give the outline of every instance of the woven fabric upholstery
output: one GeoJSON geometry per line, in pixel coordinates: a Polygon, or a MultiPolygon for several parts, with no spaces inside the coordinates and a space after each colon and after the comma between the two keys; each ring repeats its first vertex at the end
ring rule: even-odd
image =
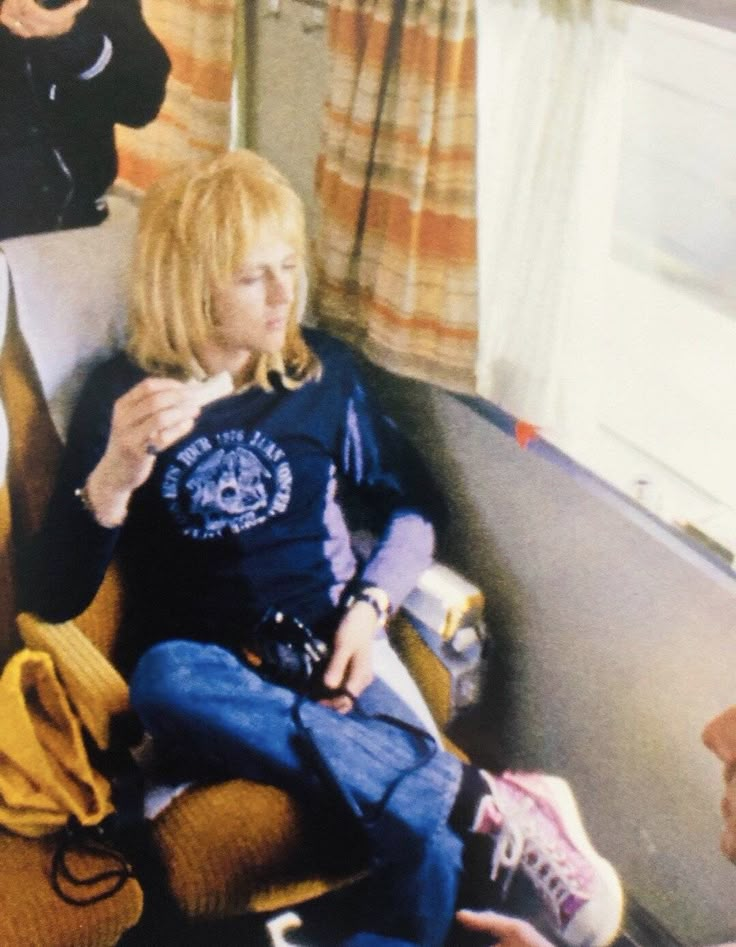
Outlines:
{"type": "Polygon", "coordinates": [[[19,642],[13,621],[14,606],[13,579],[11,565],[12,550],[11,541],[11,530],[10,497],[7,485],[3,484],[0,487],[0,666],[4,665],[8,657],[17,649],[19,642]]]}
{"type": "MultiPolygon", "coordinates": [[[[8,480],[12,497],[13,528],[18,536],[28,536],[39,528],[52,489],[54,475],[61,454],[61,444],[44,399],[26,346],[15,324],[11,322],[0,358],[0,392],[7,411],[11,447],[8,480]]],[[[108,572],[92,604],[77,620],[79,627],[106,657],[111,654],[121,614],[122,591],[117,569],[113,566],[108,572]]]]}
{"type": "MultiPolygon", "coordinates": [[[[0,659],[4,662],[21,645],[14,623],[12,536],[25,537],[40,524],[60,454],[60,444],[24,343],[11,320],[0,353],[0,392],[8,423],[10,447],[7,482],[0,480],[0,659]]],[[[137,881],[130,879],[115,896],[84,908],[67,904],[59,898],[50,885],[50,865],[57,838],[29,839],[0,830],[0,943],[5,947],[112,947],[140,918],[144,896],[137,881]]],[[[108,653],[117,629],[120,594],[114,574],[79,623],[108,653]]],[[[101,870],[99,860],[86,854],[73,858],[73,866],[80,875],[89,876],[101,870]]],[[[89,665],[88,678],[93,691],[104,683],[94,679],[98,670],[89,665]]],[[[96,739],[105,739],[98,723],[96,739]]]]}
{"type": "Polygon", "coordinates": [[[284,792],[274,787],[239,779],[193,789],[174,800],[154,822],[154,835],[166,865],[171,889],[180,908],[189,916],[223,917],[248,911],[274,910],[312,898],[358,877],[363,866],[350,863],[349,853],[339,864],[339,854],[334,851],[340,840],[320,837],[320,844],[309,843],[303,816],[295,802],[284,792]]]}
{"type": "MultiPolygon", "coordinates": [[[[0,401],[0,662],[4,662],[16,648],[17,644],[13,621],[14,607],[10,494],[7,481],[7,475],[9,448],[9,435],[4,404],[0,401]]],[[[0,351],[3,350],[7,321],[4,303],[7,298],[9,285],[7,273],[0,268],[0,351]]],[[[3,366],[0,360],[0,378],[3,373],[3,366]]]]}
{"type": "MultiPolygon", "coordinates": [[[[26,839],[0,830],[0,871],[2,878],[0,889],[0,943],[5,947],[111,947],[117,943],[124,932],[136,924],[141,914],[143,901],[142,891],[136,880],[130,879],[117,894],[96,904],[80,907],[66,904],[55,893],[50,885],[49,869],[56,840],[55,836],[40,839],[26,839]]],[[[76,873],[89,876],[100,871],[100,861],[88,855],[77,854],[69,860],[76,873]]]]}
{"type": "Polygon", "coordinates": [[[449,672],[437,659],[428,646],[417,633],[409,620],[399,613],[391,624],[390,637],[393,645],[419,687],[440,729],[444,729],[450,720],[452,709],[451,680],[449,672]]]}

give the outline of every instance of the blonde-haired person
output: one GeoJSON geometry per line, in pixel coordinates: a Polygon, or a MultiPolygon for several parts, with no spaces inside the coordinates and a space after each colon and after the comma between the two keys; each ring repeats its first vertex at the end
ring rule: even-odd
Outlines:
{"type": "MultiPolygon", "coordinates": [[[[471,832],[486,835],[494,853],[493,877],[518,867],[534,883],[565,943],[594,946],[614,936],[621,911],[621,888],[614,870],[590,845],[567,784],[538,774],[488,775],[443,751],[428,709],[385,637],[386,619],[408,593],[433,555],[433,516],[440,507],[418,455],[374,404],[349,349],[322,333],[301,328],[305,242],[301,203],[283,177],[265,160],[250,152],[238,152],[175,170],[158,181],[143,201],[135,258],[129,349],[93,372],[80,398],[44,526],[28,557],[23,606],[55,621],[70,618],[89,604],[116,550],[128,584],[120,663],[131,675],[131,701],[149,731],[186,763],[192,778],[245,777],[283,786],[346,829],[358,826],[376,867],[373,891],[343,944],[408,943],[429,947],[444,944],[453,921],[464,846],[471,832]],[[295,651],[277,646],[287,630],[304,640],[307,628],[328,646],[305,694],[289,675],[295,651]],[[367,559],[359,563],[353,553],[343,505],[348,496],[359,504],[379,538],[367,559]]],[[[317,659],[317,644],[312,640],[299,653],[317,659]]]]}
{"type": "Polygon", "coordinates": [[[274,241],[288,245],[289,270],[294,283],[282,347],[260,352],[249,364],[243,378],[266,390],[270,390],[269,372],[275,371],[284,387],[293,388],[319,375],[320,362],[305,342],[299,327],[306,303],[305,226],[302,202],[277,170],[261,157],[251,151],[236,151],[199,165],[195,174],[187,163],[150,188],[142,208],[132,273],[129,354],[147,372],[181,378],[205,376],[200,358],[214,327],[216,298],[211,289],[229,284],[252,249],[274,241]]]}

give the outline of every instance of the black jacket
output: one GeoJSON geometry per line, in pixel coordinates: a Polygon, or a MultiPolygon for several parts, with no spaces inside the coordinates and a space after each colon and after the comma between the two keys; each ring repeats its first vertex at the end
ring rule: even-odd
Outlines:
{"type": "Polygon", "coordinates": [[[96,202],[118,174],[113,128],[116,122],[139,128],[154,119],[162,105],[170,64],[167,54],[143,21],[139,0],[93,0],[78,17],[73,30],[60,38],[23,40],[0,25],[0,238],[95,223],[106,213],[96,202]]]}

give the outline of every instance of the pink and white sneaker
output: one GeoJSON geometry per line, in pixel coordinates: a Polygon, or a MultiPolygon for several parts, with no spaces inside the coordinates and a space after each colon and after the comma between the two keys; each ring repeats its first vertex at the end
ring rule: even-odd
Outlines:
{"type": "Polygon", "coordinates": [[[516,870],[521,870],[532,883],[543,902],[556,933],[570,947],[604,947],[612,942],[620,928],[623,910],[623,893],[620,881],[612,865],[596,852],[583,826],[578,807],[569,786],[563,779],[542,774],[506,771],[500,777],[482,773],[490,785],[490,794],[482,800],[472,830],[495,836],[491,875],[495,882],[503,870],[507,872],[507,885],[516,870]]]}

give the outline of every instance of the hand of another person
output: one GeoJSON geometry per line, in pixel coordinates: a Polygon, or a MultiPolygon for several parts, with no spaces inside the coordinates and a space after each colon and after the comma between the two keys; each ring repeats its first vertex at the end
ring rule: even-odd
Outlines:
{"type": "Polygon", "coordinates": [[[63,6],[56,9],[46,9],[34,0],[3,0],[0,10],[0,23],[17,36],[25,39],[54,38],[68,33],[74,25],[78,14],[88,5],[89,0],[71,0],[63,6]]]}
{"type": "Polygon", "coordinates": [[[514,918],[491,911],[476,912],[476,911],[460,910],[456,915],[457,919],[462,926],[469,930],[476,931],[494,938],[499,947],[553,947],[552,943],[544,937],[528,922],[522,919],[514,918]]]}
{"type": "Polygon", "coordinates": [[[724,763],[724,775],[725,791],[721,804],[721,810],[724,822],[721,838],[721,849],[728,858],[736,863],[736,705],[728,708],[708,723],[702,734],[703,742],[724,763]]]}
{"type": "Polygon", "coordinates": [[[702,738],[706,746],[721,759],[725,765],[736,764],[736,704],[723,711],[707,724],[703,731],[702,738]]]}
{"type": "Polygon", "coordinates": [[[153,468],[156,455],[192,430],[201,408],[202,398],[201,386],[191,386],[173,379],[149,377],[135,386],[117,400],[114,407],[110,432],[105,453],[88,478],[87,485],[88,496],[97,519],[104,524],[118,524],[125,518],[128,502],[133,491],[146,481],[153,468]]]}
{"type": "Polygon", "coordinates": [[[721,837],[721,850],[730,860],[736,863],[736,763],[726,767],[724,774],[725,790],[721,803],[721,811],[723,819],[723,827],[721,837]]]}
{"type": "Polygon", "coordinates": [[[371,682],[373,678],[373,664],[372,657],[373,643],[377,625],[376,612],[368,602],[357,601],[347,610],[336,632],[333,651],[323,679],[326,686],[333,689],[344,688],[348,693],[321,700],[324,705],[329,706],[341,713],[347,713],[352,709],[354,701],[371,682]]]}

